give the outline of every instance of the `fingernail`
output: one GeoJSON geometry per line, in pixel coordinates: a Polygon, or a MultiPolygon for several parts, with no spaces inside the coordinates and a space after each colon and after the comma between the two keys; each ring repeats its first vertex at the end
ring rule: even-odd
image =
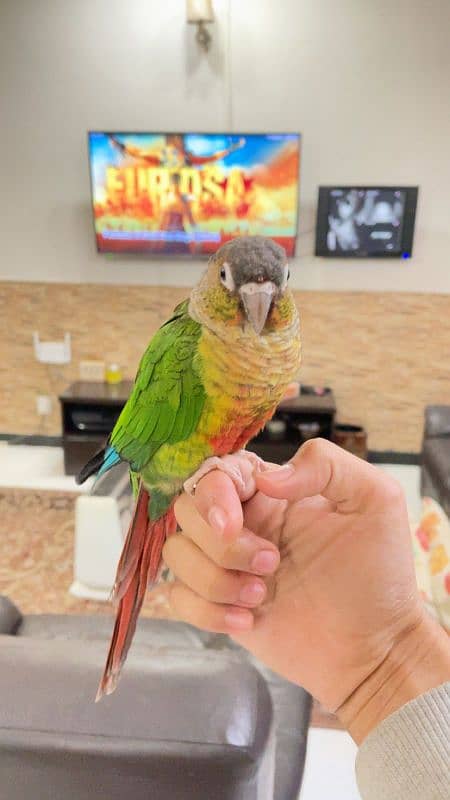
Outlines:
{"type": "Polygon", "coordinates": [[[277,468],[272,470],[269,470],[263,473],[262,472],[263,476],[269,478],[270,481],[275,483],[284,481],[291,477],[295,469],[293,465],[288,463],[277,468]]]}
{"type": "Polygon", "coordinates": [[[251,569],[262,574],[271,574],[277,567],[279,563],[279,554],[271,550],[262,550],[255,555],[251,563],[251,569]]]}
{"type": "Polygon", "coordinates": [[[227,627],[239,630],[249,630],[253,624],[253,616],[250,611],[243,609],[231,609],[225,613],[225,620],[227,627]]]}
{"type": "Polygon", "coordinates": [[[221,508],[217,506],[213,506],[210,510],[208,514],[208,519],[210,526],[219,532],[219,534],[223,532],[226,526],[227,521],[227,517],[225,513],[221,508]]]}
{"type": "Polygon", "coordinates": [[[241,589],[239,597],[240,601],[247,604],[255,605],[260,603],[266,594],[266,586],[260,581],[252,581],[245,584],[241,589]]]}

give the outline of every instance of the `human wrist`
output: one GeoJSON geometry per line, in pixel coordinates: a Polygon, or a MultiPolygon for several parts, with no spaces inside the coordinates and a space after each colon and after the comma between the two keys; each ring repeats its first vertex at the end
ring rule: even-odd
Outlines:
{"type": "Polygon", "coordinates": [[[418,696],[450,680],[450,639],[434,620],[424,611],[417,624],[397,637],[387,655],[380,664],[349,697],[336,712],[341,723],[345,726],[356,743],[360,744],[373,729],[384,719],[418,696]]]}

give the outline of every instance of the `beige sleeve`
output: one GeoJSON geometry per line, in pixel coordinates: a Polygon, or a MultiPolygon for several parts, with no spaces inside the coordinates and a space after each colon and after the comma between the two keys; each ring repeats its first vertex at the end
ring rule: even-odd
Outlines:
{"type": "Polygon", "coordinates": [[[356,773],[358,785],[363,800],[450,800],[450,681],[411,701],[386,719],[370,733],[359,749],[356,762],[356,773]]]}

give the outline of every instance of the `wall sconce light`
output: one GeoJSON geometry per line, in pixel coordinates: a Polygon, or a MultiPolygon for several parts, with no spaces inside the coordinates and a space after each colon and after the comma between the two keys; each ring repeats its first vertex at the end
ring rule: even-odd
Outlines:
{"type": "Polygon", "coordinates": [[[187,19],[188,23],[197,25],[197,30],[196,39],[200,47],[207,53],[211,42],[211,35],[205,25],[214,22],[214,16],[212,0],[187,0],[187,19]]]}

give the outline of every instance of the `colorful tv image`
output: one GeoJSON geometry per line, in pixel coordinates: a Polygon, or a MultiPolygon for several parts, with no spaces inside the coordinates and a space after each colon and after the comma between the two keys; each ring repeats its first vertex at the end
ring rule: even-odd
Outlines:
{"type": "Polygon", "coordinates": [[[260,234],[271,237],[285,248],[289,256],[294,254],[297,231],[300,149],[300,134],[261,134],[131,133],[89,132],[88,137],[93,209],[97,248],[102,253],[145,253],[199,256],[213,253],[225,242],[239,235],[260,234]]]}

